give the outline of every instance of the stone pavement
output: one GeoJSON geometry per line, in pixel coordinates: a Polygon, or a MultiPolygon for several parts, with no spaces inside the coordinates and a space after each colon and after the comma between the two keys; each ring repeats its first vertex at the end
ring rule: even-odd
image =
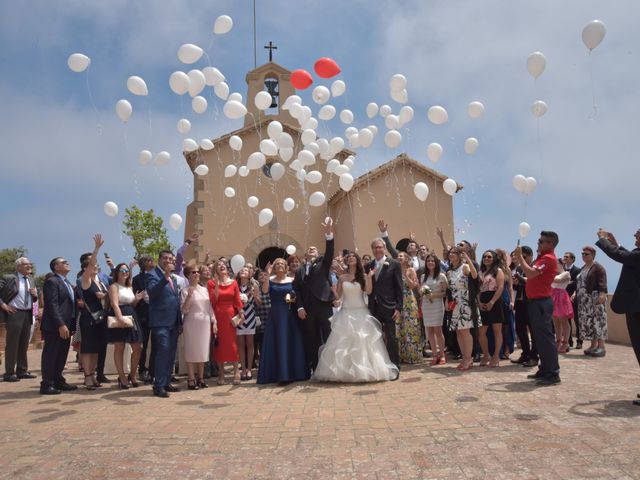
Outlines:
{"type": "MultiPolygon", "coordinates": [[[[197,391],[183,390],[167,399],[152,398],[149,386],[120,392],[114,384],[91,392],[84,390],[47,397],[38,395],[39,380],[23,380],[17,383],[0,383],[1,427],[0,478],[57,479],[131,478],[328,479],[372,478],[385,479],[640,479],[640,408],[630,402],[640,390],[640,370],[630,347],[609,345],[607,358],[591,359],[578,350],[562,357],[562,385],[536,389],[525,377],[529,370],[503,362],[499,369],[474,368],[466,374],[455,370],[455,362],[434,368],[424,364],[403,368],[400,381],[360,385],[300,383],[283,386],[258,386],[252,382],[237,386],[215,386],[197,391]]],[[[69,362],[67,379],[76,384],[82,380],[73,364],[69,362]]],[[[30,352],[32,365],[39,365],[39,351],[30,352]]]]}

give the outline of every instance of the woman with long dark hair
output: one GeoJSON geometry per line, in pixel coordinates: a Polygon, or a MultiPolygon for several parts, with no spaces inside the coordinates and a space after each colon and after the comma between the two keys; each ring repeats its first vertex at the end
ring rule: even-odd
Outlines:
{"type": "Polygon", "coordinates": [[[422,284],[420,291],[422,302],[422,314],[426,337],[428,338],[433,353],[431,363],[431,365],[443,365],[446,363],[445,354],[445,341],[443,332],[444,300],[446,296],[447,286],[447,278],[440,270],[440,259],[433,253],[429,253],[425,259],[425,272],[422,276],[422,284]]]}
{"type": "Polygon", "coordinates": [[[318,365],[314,372],[313,379],[321,381],[350,382],[368,382],[390,380],[397,378],[399,372],[397,368],[390,360],[383,340],[380,322],[370,315],[364,301],[364,295],[372,292],[372,272],[365,276],[360,256],[351,251],[343,258],[348,270],[338,279],[338,291],[341,301],[341,307],[331,318],[331,333],[325,344],[320,349],[318,365]]]}
{"type": "Polygon", "coordinates": [[[480,288],[479,303],[482,322],[479,334],[479,341],[483,354],[480,366],[499,367],[500,349],[503,341],[502,326],[504,318],[502,293],[505,287],[505,276],[497,252],[488,250],[483,253],[480,269],[480,288]],[[489,326],[491,326],[494,339],[494,351],[491,356],[489,352],[487,333],[489,326]]]}

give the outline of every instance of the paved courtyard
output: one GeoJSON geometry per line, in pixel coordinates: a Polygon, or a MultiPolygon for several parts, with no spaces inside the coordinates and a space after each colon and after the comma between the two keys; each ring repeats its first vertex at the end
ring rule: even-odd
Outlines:
{"type": "MultiPolygon", "coordinates": [[[[503,362],[499,369],[474,368],[468,374],[455,371],[455,363],[431,368],[426,364],[403,368],[400,381],[359,385],[299,383],[286,386],[226,385],[191,392],[185,388],[168,399],[154,398],[149,387],[120,391],[112,384],[92,392],[80,390],[47,397],[38,395],[39,379],[0,384],[1,427],[0,478],[58,479],[135,478],[326,479],[330,478],[437,479],[640,479],[640,408],[630,402],[640,390],[640,372],[631,348],[609,344],[607,358],[591,359],[578,350],[562,357],[562,385],[536,389],[525,377],[529,370],[503,362]]],[[[73,364],[68,363],[67,380],[79,384],[82,378],[73,364]]],[[[30,352],[32,366],[39,365],[39,351],[30,352]]]]}

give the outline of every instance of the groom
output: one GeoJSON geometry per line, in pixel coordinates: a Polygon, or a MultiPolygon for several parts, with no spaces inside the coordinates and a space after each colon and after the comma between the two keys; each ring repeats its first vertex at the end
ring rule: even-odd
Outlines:
{"type": "Polygon", "coordinates": [[[386,346],[391,361],[400,369],[400,363],[398,341],[396,337],[396,321],[400,316],[403,305],[402,274],[399,262],[385,255],[385,241],[381,238],[377,238],[372,241],[371,246],[374,259],[367,267],[372,278],[372,291],[369,297],[368,305],[371,314],[381,322],[386,339],[386,346]]]}

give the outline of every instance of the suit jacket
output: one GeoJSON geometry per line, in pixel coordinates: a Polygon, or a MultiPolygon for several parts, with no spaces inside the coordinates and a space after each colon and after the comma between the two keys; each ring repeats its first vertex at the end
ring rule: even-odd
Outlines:
{"type": "MultiPolygon", "coordinates": [[[[144,323],[148,320],[149,305],[144,298],[136,303],[135,309],[138,316],[139,321],[144,323]]],[[[141,272],[132,278],[132,288],[134,293],[136,294],[146,289],[146,274],[143,272],[141,272]]]]}
{"type": "MultiPolygon", "coordinates": [[[[607,293],[607,282],[606,271],[602,265],[597,262],[594,262],[589,270],[588,270],[585,281],[585,287],[588,294],[590,294],[595,291],[599,293],[607,293]]],[[[584,266],[581,272],[584,273],[584,266]]]]}
{"type": "Polygon", "coordinates": [[[640,247],[630,251],[621,246],[615,246],[607,239],[599,239],[595,244],[600,248],[613,260],[622,264],[620,276],[611,303],[612,310],[617,313],[635,313],[640,312],[640,247]]]}
{"type": "MultiPolygon", "coordinates": [[[[0,278],[0,305],[4,304],[8,304],[19,294],[19,289],[20,275],[17,273],[5,275],[0,278]]],[[[28,288],[34,287],[34,279],[27,277],[28,288]]],[[[0,320],[6,321],[6,312],[0,309],[0,320]]],[[[32,303],[37,302],[37,296],[32,296],[32,303]]]]}
{"type": "MultiPolygon", "coordinates": [[[[59,276],[55,275],[49,278],[45,283],[43,287],[44,303],[44,309],[41,324],[41,331],[52,332],[58,331],[59,327],[66,325],[70,331],[75,331],[75,316],[76,312],[75,305],[75,299],[70,296],[68,289],[64,281],[59,276]]],[[[72,285],[72,289],[75,296],[75,289],[72,285]]]]}
{"type": "Polygon", "coordinates": [[[296,307],[308,309],[311,301],[314,298],[320,302],[331,303],[335,298],[329,281],[330,270],[334,255],[334,239],[326,240],[325,250],[325,254],[318,257],[313,263],[307,276],[306,271],[306,265],[302,264],[296,273],[293,284],[294,289],[296,293],[296,307]]]}
{"type": "Polygon", "coordinates": [[[177,281],[172,276],[171,280],[173,287],[169,284],[169,280],[165,276],[163,271],[158,267],[146,273],[146,288],[149,298],[149,317],[148,324],[150,328],[163,327],[171,328],[182,323],[182,319],[180,307],[180,294],[177,281]]]}
{"type": "MultiPolygon", "coordinates": [[[[400,264],[397,260],[388,259],[384,262],[389,264],[383,266],[377,277],[374,275],[372,279],[373,285],[372,293],[369,296],[368,307],[373,314],[377,308],[383,308],[389,310],[402,310],[403,304],[403,293],[402,272],[400,264]]],[[[368,270],[375,268],[376,263],[374,259],[369,265],[368,270]]]]}
{"type": "Polygon", "coordinates": [[[569,296],[576,292],[577,286],[577,277],[581,270],[582,269],[578,267],[574,264],[569,271],[571,279],[571,282],[567,285],[566,290],[569,296]]]}

